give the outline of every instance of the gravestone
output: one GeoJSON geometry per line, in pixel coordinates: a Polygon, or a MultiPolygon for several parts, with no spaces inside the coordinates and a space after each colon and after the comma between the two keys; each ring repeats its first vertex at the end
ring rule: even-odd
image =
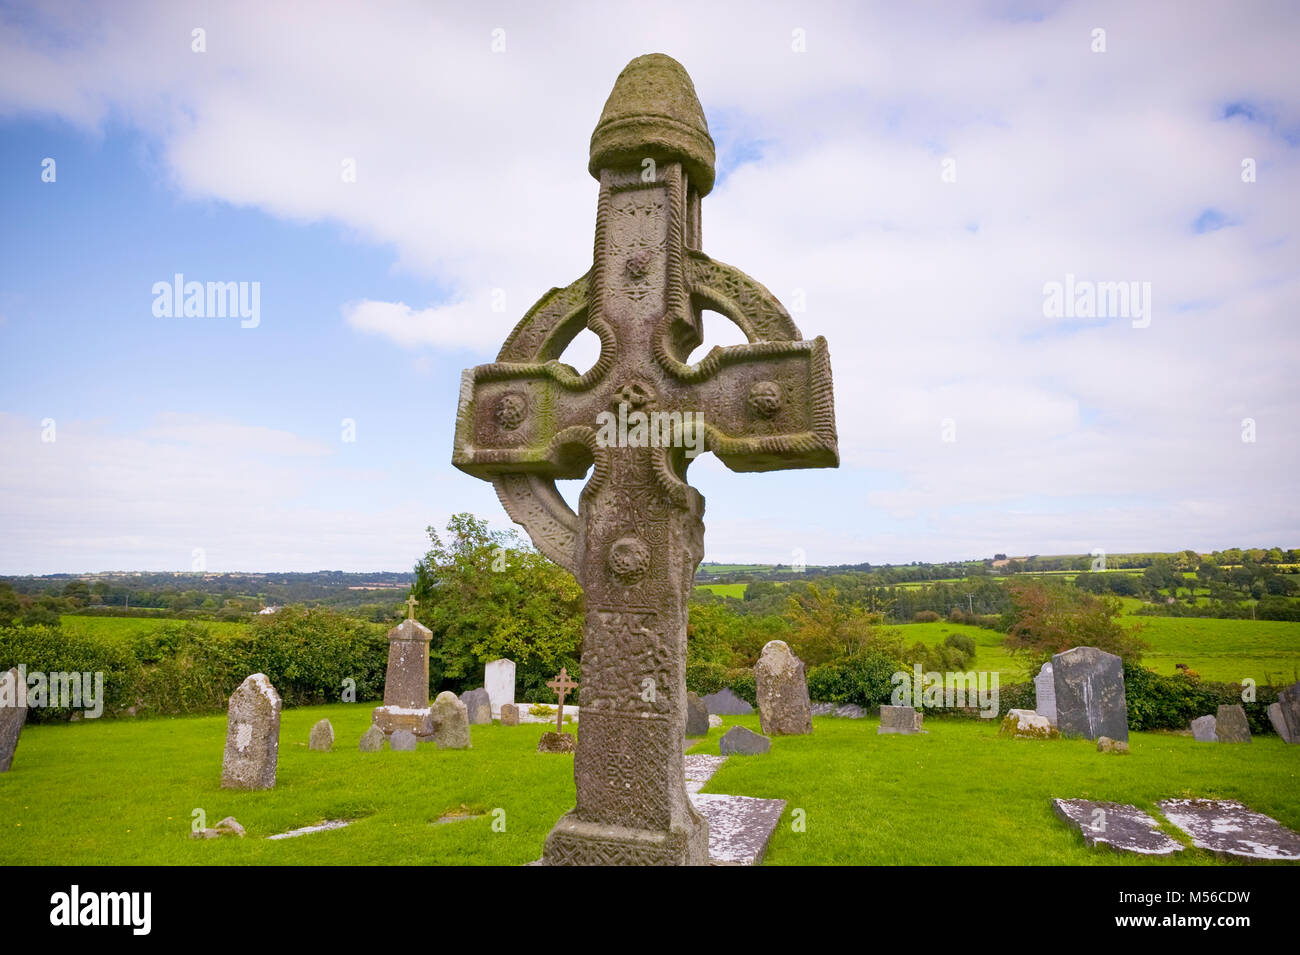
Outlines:
{"type": "Polygon", "coordinates": [[[1216,727],[1216,716],[1211,714],[1199,717],[1191,721],[1190,727],[1195,740],[1201,742],[1218,742],[1216,727]]]}
{"type": "Polygon", "coordinates": [[[492,706],[490,696],[485,688],[478,688],[466,692],[461,695],[460,699],[466,708],[470,725],[484,725],[492,723],[492,706]]]}
{"type": "Polygon", "coordinates": [[[413,618],[414,596],[408,599],[411,616],[388,633],[389,646],[383,704],[372,711],[372,722],[388,736],[400,729],[408,729],[421,740],[432,736],[432,723],[429,702],[429,644],[432,632],[413,618]]]}
{"type": "Polygon", "coordinates": [[[359,742],[359,750],[362,752],[378,752],[382,750],[387,737],[378,726],[372,724],[362,736],[359,742]]]}
{"type": "Polygon", "coordinates": [[[436,698],[432,707],[433,740],[439,749],[471,749],[471,742],[467,707],[450,691],[442,691],[436,698]]]}
{"type": "Polygon", "coordinates": [[[1044,664],[1034,679],[1035,693],[1036,698],[1035,711],[1046,718],[1053,727],[1057,726],[1056,704],[1053,665],[1049,662],[1044,664]]]}
{"type": "Polygon", "coordinates": [[[709,730],[709,714],[707,708],[701,699],[694,692],[687,692],[687,718],[685,736],[706,736],[709,730]]]}
{"type": "Polygon", "coordinates": [[[274,788],[276,780],[280,721],[282,705],[280,696],[265,674],[255,673],[244,680],[231,696],[228,705],[228,727],[223,762],[222,787],[257,790],[274,788]]]}
{"type": "Polygon", "coordinates": [[[541,735],[537,749],[538,753],[569,754],[576,752],[576,742],[573,734],[553,731],[548,731],[541,735]]]}
{"type": "Polygon", "coordinates": [[[747,701],[735,694],[730,688],[725,688],[712,694],[705,695],[702,699],[711,715],[747,715],[753,713],[754,707],[747,701]]]}
{"type": "Polygon", "coordinates": [[[1129,744],[1125,741],[1118,741],[1106,736],[1102,736],[1097,739],[1097,751],[1101,753],[1120,755],[1124,755],[1130,753],[1129,744]]]}
{"type": "Polygon", "coordinates": [[[1239,802],[1228,800],[1170,799],[1157,802],[1157,806],[1169,821],[1192,837],[1193,845],[1223,857],[1253,860],[1300,861],[1300,836],[1270,817],[1251,810],[1239,802]]]}
{"type": "Polygon", "coordinates": [[[878,728],[878,734],[892,734],[915,735],[923,732],[923,713],[910,706],[903,706],[881,705],[880,710],[880,724],[878,728]]]}
{"type": "Polygon", "coordinates": [[[733,726],[719,739],[720,754],[724,756],[735,754],[744,755],[753,755],[767,753],[771,748],[771,740],[767,736],[761,735],[741,726],[733,726]]]}
{"type": "Polygon", "coordinates": [[[520,716],[518,706],[512,703],[506,703],[501,706],[499,713],[499,718],[502,724],[506,726],[517,726],[520,722],[520,716]]]}
{"type": "Polygon", "coordinates": [[[686,70],[668,56],[654,54],[635,58],[619,76],[592,137],[588,170],[599,181],[593,266],[581,279],[546,294],[515,327],[494,362],[464,372],[452,463],[473,476],[493,481],[502,504],[543,553],[576,575],[585,595],[580,728],[575,761],[576,805],[548,835],[543,856],[546,864],[705,864],[708,850],[707,823],[686,798],[682,746],[686,720],[686,628],[693,573],[703,555],[703,497],[686,482],[687,450],[702,445],[735,471],[838,465],[828,347],[822,337],[805,341],[779,302],[759,283],[701,251],[701,203],[714,184],[714,146],[686,70]],[[750,344],[713,349],[695,366],[686,361],[702,340],[704,306],[716,308],[741,328],[750,344]],[[556,359],[585,326],[601,340],[601,357],[583,374],[556,359]],[[575,514],[555,487],[556,479],[582,479],[591,468],[575,514]]]}
{"type": "Polygon", "coordinates": [[[1239,704],[1219,705],[1217,709],[1215,728],[1217,741],[1223,743],[1251,743],[1251,734],[1247,717],[1243,707],[1239,704]]]}
{"type": "Polygon", "coordinates": [[[1269,706],[1268,713],[1271,723],[1278,734],[1287,744],[1300,743],[1300,681],[1278,692],[1278,701],[1269,706]]]}
{"type": "Polygon", "coordinates": [[[14,668],[0,675],[0,772],[6,772],[10,770],[25,718],[27,709],[26,704],[26,685],[19,670],[14,668]]]}
{"type": "Polygon", "coordinates": [[[310,733],[309,742],[309,750],[328,752],[332,749],[334,739],[334,731],[332,725],[328,719],[323,719],[315,723],[310,733]]]}
{"type": "Polygon", "coordinates": [[[501,658],[485,664],[485,689],[488,695],[493,714],[499,714],[505,704],[514,704],[516,671],[516,663],[509,659],[501,658]]]}
{"type": "Polygon", "coordinates": [[[761,728],[766,735],[804,735],[812,732],[811,710],[804,666],[783,640],[773,640],[766,644],[754,669],[761,728]]]}
{"type": "Polygon", "coordinates": [[[1052,659],[1058,728],[1063,736],[1083,737],[1092,740],[1104,735],[1120,741],[1128,741],[1127,711],[1122,661],[1119,657],[1094,647],[1078,647],[1055,655],[1052,659]]]}
{"type": "Polygon", "coordinates": [[[1053,809],[1059,818],[1079,830],[1087,846],[1106,845],[1115,850],[1144,855],[1168,856],[1183,851],[1183,846],[1168,835],[1160,831],[1158,821],[1147,813],[1131,805],[1094,801],[1083,799],[1058,799],[1053,799],[1053,809]]]}
{"type": "Polygon", "coordinates": [[[1045,715],[1035,710],[1019,709],[1011,709],[1000,725],[999,735],[1006,735],[1014,738],[1047,740],[1059,737],[1059,732],[1051,724],[1045,715]]]}
{"type": "Polygon", "coordinates": [[[389,743],[391,751],[415,751],[417,744],[417,740],[415,734],[409,730],[405,729],[398,729],[393,732],[389,738],[389,743]]]}

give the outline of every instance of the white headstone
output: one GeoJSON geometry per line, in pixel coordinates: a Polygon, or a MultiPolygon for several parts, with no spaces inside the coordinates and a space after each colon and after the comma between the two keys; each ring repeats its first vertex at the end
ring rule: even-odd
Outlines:
{"type": "Polygon", "coordinates": [[[1036,699],[1035,711],[1040,715],[1046,717],[1052,726],[1057,726],[1057,720],[1053,665],[1049,662],[1044,664],[1034,680],[1036,699]]]}
{"type": "Polygon", "coordinates": [[[516,664],[511,659],[501,658],[485,664],[485,684],[494,717],[498,716],[502,704],[515,704],[515,686],[516,664]]]}

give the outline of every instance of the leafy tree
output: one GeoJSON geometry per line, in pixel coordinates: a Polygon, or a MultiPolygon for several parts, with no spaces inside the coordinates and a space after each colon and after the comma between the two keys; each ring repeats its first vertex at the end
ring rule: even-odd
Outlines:
{"type": "Polygon", "coordinates": [[[1010,584],[1012,605],[1005,644],[1008,650],[1034,670],[1054,654],[1079,646],[1093,646],[1132,662],[1138,661],[1147,646],[1138,636],[1139,628],[1126,629],[1118,620],[1122,607],[1117,599],[1097,596],[1055,583],[1047,583],[1035,580],[1019,580],[1010,584]]]}

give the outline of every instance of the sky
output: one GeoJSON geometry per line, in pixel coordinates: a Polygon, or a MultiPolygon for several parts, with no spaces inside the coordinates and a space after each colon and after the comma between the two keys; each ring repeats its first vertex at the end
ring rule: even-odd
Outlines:
{"type": "MultiPolygon", "coordinates": [[[[689,471],[706,500],[706,560],[824,564],[1300,544],[1297,502],[1300,341],[1300,8],[1291,3],[660,3],[246,3],[0,3],[0,572],[408,570],[427,547],[426,529],[463,510],[511,527],[491,487],[450,466],[460,370],[489,360],[533,301],[589,269],[598,184],[586,172],[588,140],[618,71],[636,55],[667,52],[690,71],[717,146],[718,185],[703,203],[704,251],[761,281],[789,307],[805,338],[824,334],[831,348],[841,467],[736,475],[706,454],[689,471]],[[257,318],[160,316],[155,285],[185,281],[258,283],[257,318]],[[1104,283],[1122,283],[1135,297],[1091,312],[1080,298],[1104,283]],[[1053,309],[1052,290],[1070,288],[1070,308],[1053,309]]],[[[723,317],[708,313],[702,349],[745,341],[723,317]]],[[[581,370],[596,358],[587,332],[563,356],[581,370]]]]}

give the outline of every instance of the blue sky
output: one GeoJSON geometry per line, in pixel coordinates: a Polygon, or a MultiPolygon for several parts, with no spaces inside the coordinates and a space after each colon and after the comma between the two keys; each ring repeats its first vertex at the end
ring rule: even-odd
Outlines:
{"type": "MultiPolygon", "coordinates": [[[[804,334],[830,340],[843,464],[839,470],[734,475],[706,457],[690,473],[707,498],[707,559],[787,562],[797,548],[813,563],[907,561],[984,555],[1284,545],[1300,540],[1295,500],[1298,342],[1300,117],[1299,14],[1285,4],[1249,4],[1251,16],[1208,5],[980,5],[934,8],[666,4],[654,22],[628,10],[563,5],[549,16],[521,7],[308,6],[121,3],[99,7],[0,4],[0,574],[206,567],[212,570],[408,569],[424,548],[424,527],[463,509],[509,524],[489,487],[450,468],[451,432],[461,368],[489,360],[515,321],[549,286],[566,284],[589,267],[596,184],[585,172],[587,138],[615,76],[632,55],[662,50],[691,71],[719,147],[719,184],[704,206],[705,251],[754,275],[792,308],[804,334]],[[154,317],[152,286],[180,272],[193,280],[260,283],[260,320],[154,317]],[[1043,285],[1079,281],[1151,283],[1153,320],[1045,318],[1043,285]],[[41,181],[44,158],[56,160],[56,181],[41,181]],[[343,162],[356,161],[357,182],[341,181],[343,162]]],[[[705,346],[742,340],[711,316],[705,346]]]]}

